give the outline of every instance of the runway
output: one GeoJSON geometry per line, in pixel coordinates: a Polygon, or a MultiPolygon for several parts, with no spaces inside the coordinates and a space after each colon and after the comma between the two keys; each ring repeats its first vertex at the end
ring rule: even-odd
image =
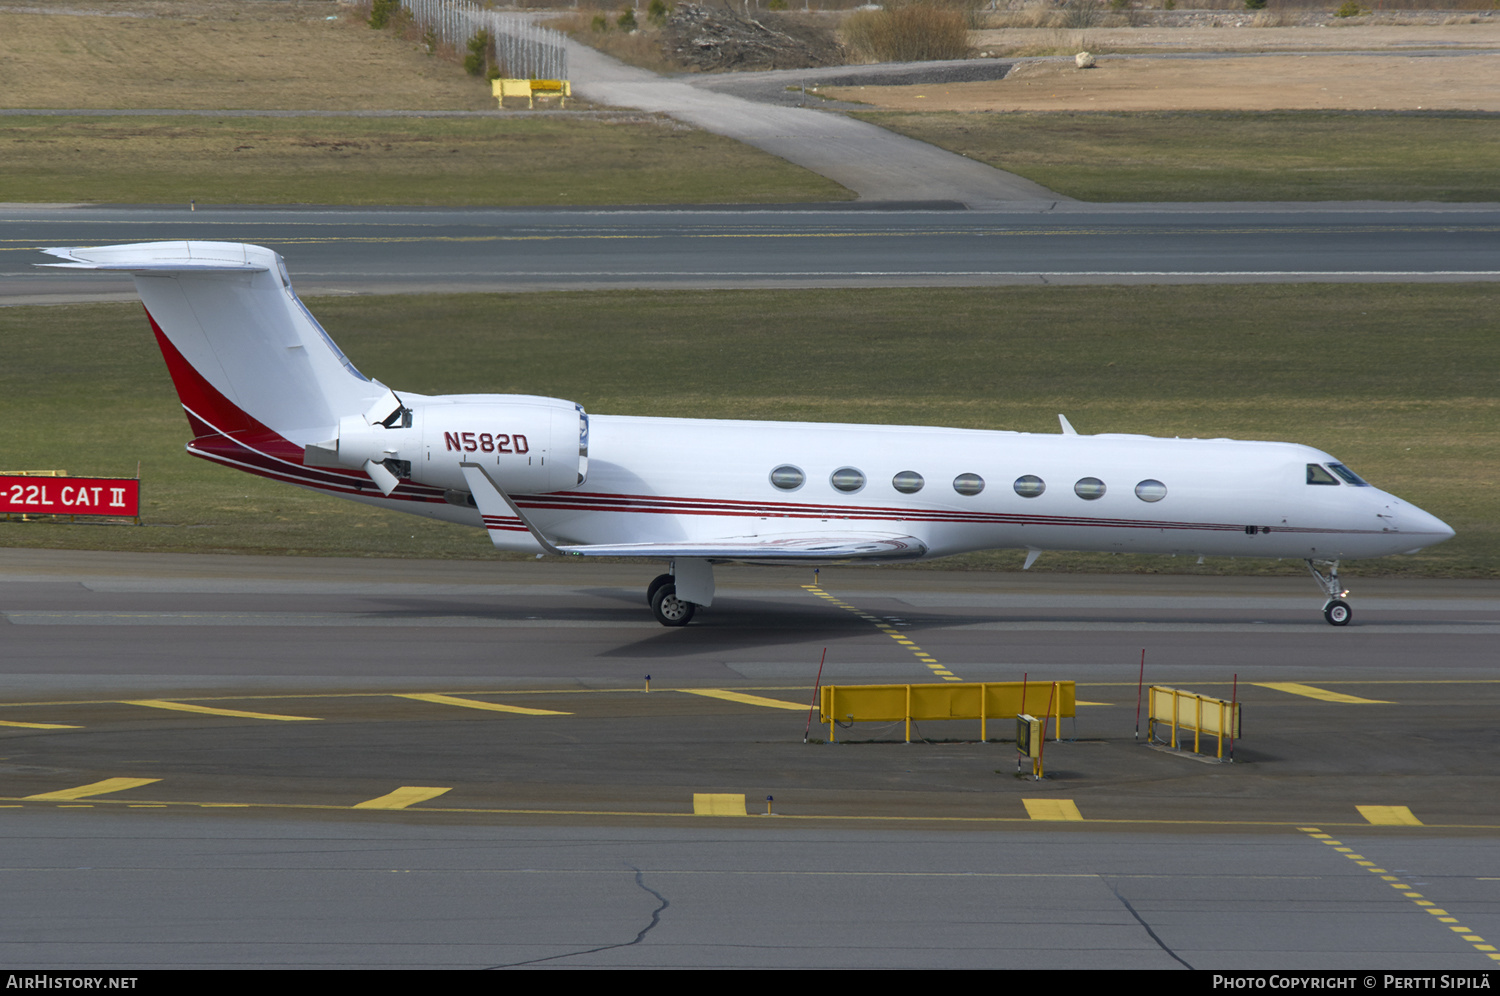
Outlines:
{"type": "Polygon", "coordinates": [[[284,255],[302,295],[614,288],[743,287],[986,286],[1083,283],[1491,281],[1500,276],[1500,207],[1492,205],[1283,204],[1279,205],[1163,204],[1111,205],[1039,202],[1003,212],[966,211],[951,203],[878,210],[857,206],[737,209],[692,208],[587,210],[239,208],[0,207],[0,304],[135,299],[129,280],[35,268],[46,259],[34,248],[183,239],[242,241],[273,247],[284,255]]]}
{"type": "Polygon", "coordinates": [[[850,568],[811,571],[724,568],[715,605],[684,631],[658,628],[643,604],[649,567],[545,562],[415,562],[121,555],[0,550],[1,830],[7,845],[0,881],[27,925],[0,942],[0,959],[68,968],[185,965],[903,967],[1485,968],[1500,930],[1500,793],[1493,766],[1500,583],[1353,581],[1354,625],[1326,627],[1311,580],[1001,574],[850,568]],[[909,745],[899,723],[806,728],[811,685],[826,646],[825,683],[931,681],[913,645],[965,680],[1077,680],[1080,714],[1048,748],[1044,781],[1016,778],[1013,744],[981,741],[972,721],[921,723],[909,745]],[[1146,680],[1241,700],[1247,720],[1232,766],[1145,747],[1134,736],[1136,680],[1143,648],[1146,680]],[[703,796],[731,799],[730,815],[708,815],[703,796]]]}
{"type": "MultiPolygon", "coordinates": [[[[957,967],[1483,969],[1500,962],[1500,789],[1495,772],[1500,583],[1350,579],[1356,619],[1346,630],[1324,625],[1310,578],[1117,577],[841,569],[810,571],[723,568],[715,605],[682,631],[657,627],[643,600],[652,565],[142,556],[0,549],[0,884],[9,902],[0,960],[74,970],[173,967],[957,967]],[[1010,734],[959,721],[889,724],[809,724],[813,679],[826,648],[824,684],[932,682],[928,657],[961,682],[1075,680],[1083,703],[1047,748],[1045,780],[1018,779],[1010,734]],[[1146,680],[1243,702],[1247,725],[1230,764],[1147,747],[1137,732],[1136,687],[1143,650],[1146,680]]],[[[284,253],[300,294],[628,287],[979,286],[1076,282],[1494,280],[1500,208],[1467,206],[1044,205],[997,215],[929,204],[903,209],[487,211],[1,207],[0,304],[136,299],[127,282],[33,269],[34,247],[188,238],[257,241],[284,253]]]]}

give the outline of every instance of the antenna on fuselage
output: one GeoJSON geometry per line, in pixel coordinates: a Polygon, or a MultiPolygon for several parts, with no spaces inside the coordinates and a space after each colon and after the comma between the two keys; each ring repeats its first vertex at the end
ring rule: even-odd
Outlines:
{"type": "Polygon", "coordinates": [[[1058,416],[1060,422],[1062,434],[1073,435],[1079,434],[1069,421],[1065,415],[1059,413],[1058,416]]]}

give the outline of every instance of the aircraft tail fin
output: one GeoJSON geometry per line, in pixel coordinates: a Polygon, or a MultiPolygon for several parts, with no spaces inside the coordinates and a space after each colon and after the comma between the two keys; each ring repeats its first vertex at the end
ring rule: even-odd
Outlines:
{"type": "Polygon", "coordinates": [[[365,413],[390,391],[357,371],[294,293],[284,262],[275,251],[253,245],[209,242],[161,242],[86,248],[55,248],[42,250],[65,261],[47,266],[129,272],[133,278],[196,436],[263,427],[301,446],[329,438],[343,416],[365,413]]]}

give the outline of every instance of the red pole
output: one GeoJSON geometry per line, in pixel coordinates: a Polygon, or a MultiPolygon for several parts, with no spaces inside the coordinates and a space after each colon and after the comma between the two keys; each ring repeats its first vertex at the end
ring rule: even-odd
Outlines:
{"type": "Polygon", "coordinates": [[[1038,766],[1042,767],[1044,763],[1044,754],[1047,737],[1048,726],[1052,711],[1053,699],[1057,691],[1057,682],[1054,681],[1050,690],[1047,711],[1044,715],[1044,720],[1041,741],[1038,752],[1038,766]]]}
{"type": "Polygon", "coordinates": [[[1134,737],[1138,742],[1139,736],[1139,719],[1142,697],[1145,650],[1145,649],[1144,647],[1141,652],[1140,672],[1138,679],[1138,697],[1135,721],[1135,732],[1134,737]]]}
{"type": "Polygon", "coordinates": [[[1234,737],[1237,727],[1237,672],[1233,676],[1229,742],[1230,750],[1230,761],[1233,762],[1234,756],[1234,737]]]}
{"type": "Polygon", "coordinates": [[[810,704],[806,727],[804,733],[804,743],[807,743],[810,735],[810,725],[813,711],[817,704],[822,670],[826,659],[826,646],[823,650],[810,704]]]}

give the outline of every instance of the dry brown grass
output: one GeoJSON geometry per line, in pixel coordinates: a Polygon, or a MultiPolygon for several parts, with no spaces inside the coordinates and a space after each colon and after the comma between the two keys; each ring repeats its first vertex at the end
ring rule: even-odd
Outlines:
{"type": "Polygon", "coordinates": [[[848,46],[871,61],[892,62],[961,59],[970,54],[968,13],[964,7],[925,0],[889,4],[878,10],[860,10],[849,16],[842,25],[841,32],[848,46]]]}
{"type": "Polygon", "coordinates": [[[0,6],[0,106],[16,108],[303,109],[360,110],[364,109],[467,110],[494,107],[487,83],[464,76],[461,69],[366,26],[350,7],[330,2],[247,0],[239,4],[122,1],[107,17],[22,12],[0,6]]]}
{"type": "Polygon", "coordinates": [[[654,25],[647,23],[643,12],[639,19],[640,25],[638,31],[632,32],[618,28],[617,21],[620,10],[603,11],[589,10],[573,12],[548,21],[547,26],[567,34],[576,40],[628,64],[661,73],[673,73],[685,71],[686,67],[672,58],[664,49],[662,31],[654,25]],[[604,17],[607,30],[597,31],[595,17],[604,17]]]}

